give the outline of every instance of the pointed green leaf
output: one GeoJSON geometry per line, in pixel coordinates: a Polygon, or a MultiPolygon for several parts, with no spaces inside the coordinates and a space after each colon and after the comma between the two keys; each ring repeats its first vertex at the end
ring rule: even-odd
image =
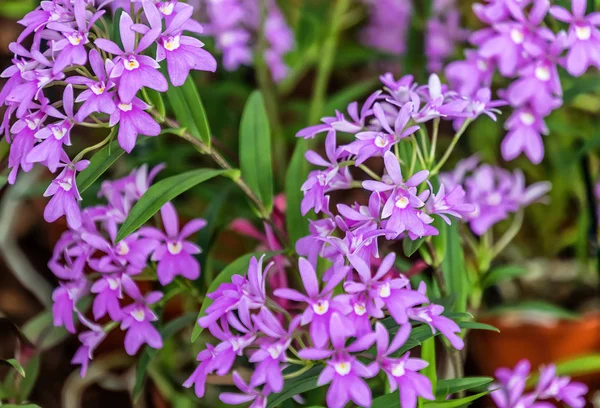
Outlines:
{"type": "Polygon", "coordinates": [[[471,390],[475,388],[479,388],[492,382],[494,378],[488,377],[469,377],[465,378],[459,378],[439,380],[437,384],[435,395],[439,399],[445,399],[449,395],[455,394],[459,392],[471,390]]]}
{"type": "Polygon", "coordinates": [[[496,284],[502,281],[510,279],[521,276],[527,273],[527,269],[525,267],[517,265],[505,265],[507,266],[502,266],[492,269],[483,279],[481,283],[482,288],[486,288],[496,284]]]}
{"type": "Polygon", "coordinates": [[[485,391],[480,393],[470,396],[458,399],[453,399],[445,401],[427,401],[422,405],[427,408],[456,408],[466,406],[478,399],[490,393],[490,391],[485,391]]]}
{"type": "Polygon", "coordinates": [[[0,359],[0,363],[11,366],[23,377],[27,377],[24,369],[21,365],[16,359],[12,358],[13,359],[0,359]]]}
{"type": "Polygon", "coordinates": [[[164,119],[166,115],[166,110],[164,102],[161,93],[155,90],[148,88],[143,88],[142,93],[146,102],[152,106],[154,110],[156,110],[160,117],[164,119]]]}
{"type": "Polygon", "coordinates": [[[259,198],[268,212],[272,211],[273,197],[273,182],[271,148],[271,139],[269,121],[261,92],[255,91],[250,95],[243,112],[239,134],[239,149],[241,173],[242,177],[259,198]]]}
{"type": "Polygon", "coordinates": [[[282,403],[295,396],[312,390],[318,388],[317,381],[320,374],[323,368],[322,366],[316,366],[306,372],[298,377],[286,381],[283,390],[279,393],[275,394],[271,394],[268,398],[267,408],[273,408],[281,406],[282,403]]]}
{"type": "Polygon", "coordinates": [[[86,190],[105,172],[123,155],[124,151],[119,145],[118,141],[116,139],[102,148],[93,155],[87,168],[77,175],[77,185],[80,193],[82,193],[86,190]]]}
{"type": "Polygon", "coordinates": [[[421,246],[424,242],[426,237],[422,237],[415,240],[413,240],[407,237],[405,237],[402,241],[403,248],[404,254],[408,257],[409,257],[415,253],[421,246]]]}
{"type": "Polygon", "coordinates": [[[120,228],[116,238],[117,242],[121,240],[139,228],[155,214],[160,210],[162,206],[176,197],[198,184],[220,175],[234,177],[238,174],[238,170],[198,169],[164,179],[153,185],[147,191],[134,206],[131,210],[126,220],[120,228]]]}
{"type": "MultiPolygon", "coordinates": [[[[579,357],[556,364],[557,375],[564,376],[578,376],[582,375],[600,373],[600,354],[593,354],[579,357]]],[[[539,380],[539,373],[535,373],[532,377],[528,379],[527,384],[528,387],[536,385],[539,380]]]]}
{"type": "MultiPolygon", "coordinates": [[[[243,255],[235,260],[222,270],[212,282],[207,290],[207,294],[216,291],[219,286],[223,283],[230,282],[233,275],[246,275],[250,261],[253,256],[259,258],[264,254],[261,252],[256,252],[243,255]]],[[[213,298],[205,297],[198,315],[198,319],[204,316],[206,310],[213,302],[213,298]]],[[[195,342],[203,331],[203,328],[196,324],[191,337],[191,342],[195,342]]],[[[265,262],[273,256],[277,254],[277,252],[269,252],[265,253],[265,262]]],[[[262,267],[266,266],[264,263],[262,267]]]]}
{"type": "Polygon", "coordinates": [[[455,307],[455,311],[466,311],[467,299],[469,291],[469,283],[466,269],[463,249],[460,242],[460,238],[458,230],[458,222],[444,228],[447,234],[445,238],[446,242],[446,247],[445,256],[441,266],[447,286],[448,293],[456,293],[458,297],[455,307]]]}
{"type": "MultiPolygon", "coordinates": [[[[167,96],[171,104],[176,118],[182,126],[186,128],[194,136],[203,142],[209,149],[211,142],[211,134],[209,125],[205,110],[194,82],[191,75],[181,87],[175,87],[171,84],[167,92],[167,96]]],[[[161,70],[165,73],[165,69],[161,70]]]]}
{"type": "Polygon", "coordinates": [[[22,382],[20,384],[18,392],[18,397],[20,402],[26,401],[29,397],[37,380],[39,374],[40,364],[40,354],[37,354],[31,358],[24,368],[26,375],[22,382]]]}

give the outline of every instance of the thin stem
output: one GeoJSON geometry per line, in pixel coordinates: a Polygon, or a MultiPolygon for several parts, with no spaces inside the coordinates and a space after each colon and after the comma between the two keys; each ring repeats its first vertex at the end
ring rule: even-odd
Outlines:
{"type": "Polygon", "coordinates": [[[339,22],[348,8],[351,0],[337,0],[335,4],[331,19],[329,23],[329,32],[323,44],[320,54],[320,58],[318,62],[317,77],[314,85],[313,94],[310,106],[309,115],[309,123],[313,124],[317,122],[322,114],[326,96],[327,88],[333,67],[335,54],[336,54],[338,42],[338,36],[340,29],[339,22]]]}
{"type": "Polygon", "coordinates": [[[283,376],[284,379],[287,380],[298,377],[311,369],[313,365],[312,364],[308,364],[306,365],[297,371],[293,373],[288,374],[283,376]]]}
{"type": "Polygon", "coordinates": [[[375,173],[365,165],[363,164],[357,166],[362,170],[368,175],[375,180],[381,180],[381,177],[375,173]]]}
{"type": "Polygon", "coordinates": [[[433,124],[433,133],[431,145],[431,148],[429,156],[429,162],[432,166],[435,161],[435,156],[438,137],[439,129],[440,119],[439,117],[434,119],[433,124]]]}
{"type": "Polygon", "coordinates": [[[411,137],[411,142],[413,145],[413,149],[417,152],[417,156],[421,165],[423,169],[427,169],[426,163],[425,161],[419,145],[415,137],[411,137]]]}
{"type": "Polygon", "coordinates": [[[462,126],[459,130],[454,136],[448,148],[441,159],[430,173],[430,177],[437,175],[443,166],[449,158],[461,137],[464,133],[472,121],[472,119],[466,119],[462,126]]]}
{"type": "Polygon", "coordinates": [[[409,171],[409,177],[411,177],[414,173],[416,163],[417,155],[417,149],[413,149],[412,154],[409,171]]]}
{"type": "Polygon", "coordinates": [[[111,126],[107,123],[95,123],[81,122],[77,124],[79,125],[90,128],[107,128],[111,126]]]}
{"type": "Polygon", "coordinates": [[[111,139],[115,131],[115,130],[114,126],[111,130],[111,131],[107,137],[100,142],[94,145],[88,147],[79,152],[77,156],[73,159],[73,163],[76,163],[84,157],[87,153],[98,149],[102,147],[108,143],[111,139]]]}
{"type": "Polygon", "coordinates": [[[524,217],[524,211],[522,210],[517,213],[512,224],[502,237],[501,237],[493,247],[491,253],[492,259],[502,252],[508,245],[516,236],[520,230],[522,226],[524,217]]]}

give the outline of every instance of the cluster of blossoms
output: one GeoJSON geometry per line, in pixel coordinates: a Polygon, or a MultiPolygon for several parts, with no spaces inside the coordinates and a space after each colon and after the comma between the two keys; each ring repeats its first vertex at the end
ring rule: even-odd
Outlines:
{"type": "MultiPolygon", "coordinates": [[[[251,66],[261,22],[261,0],[201,0],[206,15],[205,30],[204,34],[214,37],[217,48],[222,54],[224,68],[229,71],[237,70],[241,65],[251,66]]],[[[266,13],[264,23],[264,34],[267,45],[263,56],[274,81],[279,82],[287,76],[289,69],[284,60],[284,55],[294,49],[295,43],[293,33],[287,24],[275,0],[267,0],[266,5],[266,13]]]]}
{"type": "Polygon", "coordinates": [[[9,45],[14,55],[13,64],[0,75],[8,79],[0,94],[0,106],[6,106],[0,130],[10,144],[9,165],[9,182],[14,183],[19,169],[29,171],[35,163],[41,163],[52,172],[62,169],[44,195],[53,197],[45,211],[45,219],[50,223],[65,214],[71,228],[81,228],[81,214],[77,203],[80,199],[75,183],[76,173],[86,168],[86,161],[71,161],[65,150],[71,143],[71,134],[76,126],[118,128],[118,140],[121,147],[129,153],[134,148],[138,134],[156,137],[160,132],[160,126],[146,110],[151,107],[136,96],[143,87],[165,92],[168,87],[167,80],[159,70],[159,62],[164,60],[172,85],[179,86],[184,83],[191,70],[216,70],[216,62],[208,52],[202,49],[202,43],[184,32],[201,33],[202,27],[191,18],[193,7],[173,0],[155,4],[151,1],[137,2],[132,1],[120,2],[127,12],[132,5],[137,14],[142,12],[148,24],[134,24],[134,17],[123,11],[118,22],[123,48],[108,38],[105,8],[110,1],[98,5],[92,0],[54,0],[42,2],[39,8],[27,14],[19,23],[26,27],[16,42],[9,45]],[[63,100],[52,103],[47,97],[51,87],[63,87],[63,100]],[[148,55],[151,46],[156,46],[156,58],[148,55]],[[22,44],[30,37],[32,46],[28,49],[22,44]]]}
{"type": "Polygon", "coordinates": [[[143,293],[135,280],[149,265],[149,261],[156,262],[156,274],[161,285],[169,285],[178,274],[193,281],[200,276],[200,265],[193,255],[200,253],[200,248],[187,238],[205,226],[205,221],[201,219],[192,220],[181,228],[175,209],[169,202],[160,210],[164,231],[148,226],[118,242],[114,242],[118,228],[125,220],[131,208],[147,190],[162,166],[157,166],[149,172],[145,165],[123,178],[103,183],[99,195],[107,200],[107,204],[87,208],[82,211],[82,222],[80,228],[71,228],[63,234],[55,246],[49,267],[60,281],[60,285],[53,293],[53,313],[55,326],[64,326],[71,334],[76,332],[75,316],[87,330],[78,335],[82,344],[72,362],[82,365],[82,376],[84,375],[94,350],[106,336],[106,330],[97,322],[107,316],[113,322],[119,322],[123,330],[127,330],[125,337],[125,351],[133,356],[144,343],[154,348],[162,348],[162,338],[152,323],[159,319],[150,307],[161,299],[162,292],[143,293]],[[84,298],[92,298],[92,318],[79,311],[78,302],[84,298]]]}
{"type": "Polygon", "coordinates": [[[452,172],[440,174],[440,178],[443,188],[454,190],[457,186],[461,186],[466,194],[465,201],[474,206],[475,210],[465,216],[472,231],[478,235],[482,235],[495,224],[507,218],[511,213],[515,213],[532,203],[543,199],[552,186],[549,182],[539,182],[526,187],[523,173],[519,169],[512,172],[502,168],[485,164],[480,164],[477,155],[460,161],[452,172]]]}
{"type": "MultiPolygon", "coordinates": [[[[366,45],[394,55],[403,55],[407,50],[408,32],[411,26],[410,22],[415,10],[414,2],[410,0],[362,0],[368,6],[369,18],[368,24],[361,33],[361,40],[366,45]]],[[[460,26],[460,13],[456,5],[456,0],[433,0],[432,5],[431,15],[426,24],[425,39],[425,55],[427,59],[427,69],[431,72],[439,72],[448,58],[454,55],[457,43],[462,43],[468,38],[469,32],[460,26]]]]}
{"type": "Polygon", "coordinates": [[[417,290],[411,290],[408,279],[394,270],[395,253],[389,253],[379,264],[376,270],[358,254],[348,254],[338,251],[339,259],[319,278],[313,264],[305,258],[300,258],[298,266],[304,287],[303,293],[287,287],[268,292],[266,282],[272,263],[263,268],[263,259],[252,258],[246,276],[234,275],[230,283],[224,283],[214,292],[208,295],[213,301],[199,321],[200,326],[207,329],[220,342],[216,345],[209,344],[198,356],[199,365],[183,386],[194,387],[198,398],[204,395],[207,376],[214,373],[221,376],[231,372],[237,357],[246,356],[254,366],[249,381],[245,381],[234,371],[235,384],[243,394],[222,393],[220,397],[223,402],[233,404],[254,401],[253,407],[262,407],[270,394],[280,392],[283,388],[286,367],[302,369],[301,364],[324,364],[318,382],[320,386],[330,384],[326,399],[328,407],[336,408],[344,406],[351,400],[359,406],[370,407],[372,397],[371,392],[365,381],[381,372],[386,373],[391,391],[399,388],[403,407],[415,407],[417,396],[433,400],[430,380],[417,372],[428,365],[425,361],[411,357],[406,350],[397,352],[405,343],[412,330],[411,321],[429,325],[434,332],[439,330],[458,349],[464,345],[459,335],[460,329],[456,323],[443,315],[444,307],[429,302],[424,284],[417,290]],[[295,303],[300,312],[293,316],[277,304],[276,299],[284,299],[295,303]],[[398,331],[391,340],[384,322],[397,324],[398,331]],[[366,352],[372,345],[376,345],[376,356],[366,352]],[[391,315],[391,319],[383,320],[387,314],[391,315]]]}
{"type": "Polygon", "coordinates": [[[550,0],[528,0],[524,1],[502,0],[490,0],[485,4],[476,4],[473,9],[478,18],[489,26],[472,34],[470,41],[477,49],[466,51],[466,59],[448,64],[445,74],[454,90],[473,96],[481,86],[490,86],[496,68],[503,77],[514,79],[510,86],[502,92],[502,97],[508,101],[513,109],[513,113],[506,122],[505,127],[508,132],[500,146],[504,159],[511,160],[523,153],[534,163],[540,163],[544,155],[542,136],[548,134],[545,118],[562,104],[562,89],[557,67],[562,65],[572,76],[580,76],[591,66],[600,67],[600,32],[597,27],[600,23],[600,13],[585,14],[587,0],[571,0],[572,13],[559,6],[550,6],[550,0]],[[568,32],[562,31],[555,33],[542,24],[548,15],[556,20],[570,24],[568,32]]]}
{"type": "Polygon", "coordinates": [[[506,368],[501,368],[496,371],[497,382],[490,386],[492,398],[498,408],[536,408],[555,407],[553,401],[561,402],[572,408],[583,408],[586,404],[585,395],[588,391],[587,386],[581,383],[572,381],[569,377],[557,377],[555,365],[549,365],[541,368],[538,384],[533,391],[525,394],[526,383],[530,373],[530,363],[526,360],[521,360],[513,370],[506,368]]]}

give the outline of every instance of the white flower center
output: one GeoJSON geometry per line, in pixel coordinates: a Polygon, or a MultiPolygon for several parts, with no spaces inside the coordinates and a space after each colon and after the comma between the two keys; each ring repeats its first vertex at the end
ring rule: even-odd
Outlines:
{"type": "Polygon", "coordinates": [[[319,300],[317,303],[313,304],[313,308],[314,312],[318,315],[323,315],[328,312],[329,306],[329,302],[326,300],[319,300]]]}
{"type": "Polygon", "coordinates": [[[130,249],[127,243],[123,241],[120,241],[117,245],[116,250],[117,254],[122,256],[127,255],[130,251],[130,249]]]}
{"type": "Polygon", "coordinates": [[[326,186],[327,184],[327,177],[326,175],[321,173],[317,175],[317,180],[321,186],[326,186]]]}
{"type": "Polygon", "coordinates": [[[107,278],[107,282],[111,290],[115,290],[119,287],[119,283],[117,279],[113,278],[107,278]]]}
{"type": "Polygon", "coordinates": [[[479,59],[476,64],[478,69],[483,72],[487,71],[489,67],[487,62],[481,59],[479,59]]]}
{"type": "Polygon", "coordinates": [[[391,289],[389,283],[386,283],[382,285],[379,290],[379,296],[382,298],[388,298],[391,294],[391,289]]]}
{"type": "Polygon", "coordinates": [[[160,5],[159,10],[162,14],[169,16],[173,13],[174,7],[174,3],[170,2],[167,2],[160,5]]]}
{"type": "Polygon", "coordinates": [[[121,111],[127,112],[132,110],[132,105],[131,103],[127,104],[123,103],[119,103],[118,106],[121,111]]]}
{"type": "Polygon", "coordinates": [[[63,180],[58,181],[59,186],[65,191],[69,191],[72,189],[72,185],[71,181],[67,179],[63,179],[63,180]]]}
{"type": "Polygon", "coordinates": [[[129,71],[135,70],[135,69],[139,68],[140,65],[136,58],[134,56],[130,56],[129,58],[123,61],[125,69],[126,69],[129,71]]]}
{"type": "Polygon", "coordinates": [[[135,309],[130,313],[131,315],[136,321],[141,322],[145,320],[145,311],[142,309],[135,309]]]}
{"type": "Polygon", "coordinates": [[[524,33],[520,30],[516,28],[515,28],[511,30],[510,35],[511,38],[514,43],[518,44],[522,44],[524,42],[525,36],[524,38],[524,33]]]}
{"type": "Polygon", "coordinates": [[[94,84],[90,87],[90,88],[95,95],[100,95],[104,93],[105,91],[105,85],[103,82],[99,82],[94,84]]]}
{"type": "Polygon", "coordinates": [[[535,70],[535,77],[541,81],[547,82],[550,79],[551,75],[550,71],[548,67],[544,65],[540,66],[538,66],[535,70]]]}
{"type": "Polygon", "coordinates": [[[404,365],[403,363],[397,363],[399,364],[395,364],[392,368],[392,375],[395,377],[401,377],[405,374],[405,370],[404,365]]]}
{"type": "Polygon", "coordinates": [[[590,26],[580,26],[576,25],[575,28],[576,37],[580,40],[589,40],[591,36],[591,30],[590,26]]]}
{"type": "Polygon", "coordinates": [[[492,206],[496,206],[500,204],[502,200],[502,196],[497,192],[496,192],[489,194],[487,197],[487,203],[492,206]]]}
{"type": "Polygon", "coordinates": [[[519,117],[522,123],[528,126],[532,125],[535,121],[535,118],[531,113],[527,112],[522,112],[519,117]]]}
{"type": "Polygon", "coordinates": [[[366,312],[366,308],[364,304],[360,303],[356,303],[354,306],[354,310],[355,314],[359,316],[363,316],[366,312]]]}
{"type": "Polygon", "coordinates": [[[180,46],[180,40],[181,36],[179,35],[175,35],[177,36],[171,36],[163,38],[163,47],[169,51],[173,51],[179,48],[180,46]]]}
{"type": "Polygon", "coordinates": [[[339,362],[334,365],[334,368],[337,373],[341,376],[345,376],[349,374],[351,370],[351,364],[348,362],[339,362]]]}
{"type": "Polygon", "coordinates": [[[66,37],[71,45],[76,46],[80,45],[83,41],[84,44],[87,43],[87,34],[83,35],[81,33],[77,32],[73,32],[73,33],[66,34],[66,37]]]}
{"type": "Polygon", "coordinates": [[[282,351],[280,346],[278,345],[272,345],[267,350],[272,359],[278,359],[281,354],[282,351]]]}
{"type": "Polygon", "coordinates": [[[167,248],[170,254],[175,255],[179,254],[182,250],[182,243],[180,242],[168,242],[167,244],[167,248]]]}
{"type": "Polygon", "coordinates": [[[240,339],[236,337],[230,340],[232,347],[233,351],[236,352],[241,349],[243,345],[240,339]]]}
{"type": "Polygon", "coordinates": [[[54,137],[58,140],[60,140],[65,136],[67,129],[62,127],[63,126],[52,126],[51,130],[54,137]]]}
{"type": "Polygon", "coordinates": [[[378,135],[375,139],[375,144],[377,147],[382,148],[386,147],[388,143],[385,137],[378,135]]]}
{"type": "Polygon", "coordinates": [[[409,200],[407,197],[401,196],[403,197],[398,198],[395,204],[396,207],[400,209],[404,209],[408,206],[409,202],[409,200]]]}
{"type": "Polygon", "coordinates": [[[33,130],[37,128],[39,123],[39,119],[35,119],[31,120],[29,119],[25,119],[25,121],[27,125],[30,130],[33,130]]]}

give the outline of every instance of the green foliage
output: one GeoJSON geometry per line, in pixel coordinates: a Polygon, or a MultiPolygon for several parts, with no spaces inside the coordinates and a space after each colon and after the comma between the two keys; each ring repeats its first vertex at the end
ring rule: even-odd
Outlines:
{"type": "Polygon", "coordinates": [[[134,206],[131,210],[127,218],[120,228],[116,238],[116,242],[120,241],[136,230],[140,227],[162,208],[165,204],[191,188],[203,182],[220,175],[233,178],[238,176],[238,171],[231,170],[199,169],[197,170],[192,170],[182,174],[164,179],[152,185],[134,206]]]}
{"type": "Polygon", "coordinates": [[[95,153],[90,160],[90,165],[77,176],[77,186],[81,194],[85,191],[103,174],[126,152],[119,146],[118,140],[114,140],[95,153]]]}
{"type": "Polygon", "coordinates": [[[300,376],[285,382],[284,389],[279,393],[270,395],[268,398],[267,408],[273,408],[281,406],[282,403],[291,398],[297,395],[308,392],[317,388],[318,388],[317,383],[318,378],[323,368],[322,366],[317,366],[312,368],[300,376]]]}
{"type": "Polygon", "coordinates": [[[11,366],[23,377],[27,377],[24,369],[20,363],[16,360],[16,359],[13,358],[9,359],[0,359],[0,364],[11,366]]]}
{"type": "Polygon", "coordinates": [[[519,265],[507,265],[498,267],[492,269],[489,273],[485,275],[481,283],[482,288],[486,288],[495,285],[502,281],[512,279],[526,274],[528,270],[524,267],[519,265]]]}
{"type": "Polygon", "coordinates": [[[263,204],[268,213],[271,213],[273,202],[273,177],[271,151],[271,139],[269,121],[263,98],[260,92],[256,91],[250,95],[243,113],[240,128],[240,138],[239,149],[241,173],[243,178],[249,186],[255,193],[263,204]]]}
{"type": "Polygon", "coordinates": [[[289,236],[289,244],[293,248],[298,239],[308,235],[308,217],[302,215],[300,206],[303,196],[301,188],[307,177],[309,172],[309,164],[304,157],[309,145],[309,141],[305,140],[299,139],[294,150],[286,176],[285,191],[287,204],[286,219],[286,225],[289,236]]]}

